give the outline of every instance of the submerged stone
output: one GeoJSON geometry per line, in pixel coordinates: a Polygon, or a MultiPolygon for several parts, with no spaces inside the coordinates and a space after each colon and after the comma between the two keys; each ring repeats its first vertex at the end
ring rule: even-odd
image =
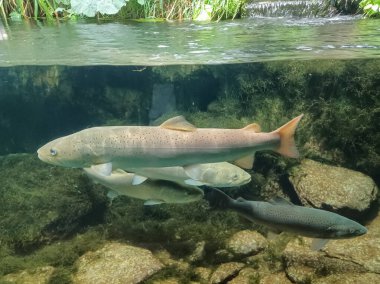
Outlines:
{"type": "Polygon", "coordinates": [[[203,282],[208,283],[208,281],[212,272],[213,271],[209,268],[203,267],[196,267],[193,271],[195,275],[199,278],[199,280],[203,282]]]}
{"type": "Polygon", "coordinates": [[[106,201],[101,192],[94,192],[80,170],[59,168],[49,166],[39,161],[35,155],[27,154],[19,154],[0,157],[0,178],[1,182],[0,193],[0,231],[0,242],[18,250],[32,250],[37,246],[55,239],[64,238],[77,230],[87,222],[95,223],[100,220],[106,201]]]}
{"type": "Polygon", "coordinates": [[[258,271],[252,268],[246,267],[248,268],[243,268],[236,277],[234,277],[230,282],[229,280],[228,284],[246,284],[257,283],[257,279],[259,279],[259,275],[258,271]]]}
{"type": "Polygon", "coordinates": [[[340,283],[351,284],[361,284],[376,283],[380,283],[380,276],[379,274],[371,273],[364,273],[360,274],[340,274],[332,275],[325,277],[319,279],[313,282],[315,284],[331,284],[336,283],[336,284],[340,283]]]}
{"type": "Polygon", "coordinates": [[[259,283],[262,284],[291,284],[292,282],[287,278],[286,274],[282,272],[277,272],[279,273],[273,273],[262,278],[259,283]]]}
{"type": "Polygon", "coordinates": [[[225,280],[235,277],[239,272],[245,265],[243,263],[235,262],[230,262],[228,263],[224,263],[219,266],[212,274],[209,282],[213,284],[224,283],[227,281],[225,280]]]}
{"type": "Polygon", "coordinates": [[[123,283],[127,283],[131,284],[143,281],[163,268],[163,264],[156,258],[152,254],[149,250],[128,245],[120,243],[110,243],[105,245],[102,249],[84,254],[77,262],[77,271],[74,278],[74,283],[82,284],[93,283],[123,283]]]}
{"type": "Polygon", "coordinates": [[[6,275],[4,277],[0,278],[0,282],[3,283],[14,283],[19,284],[17,283],[32,284],[45,284],[50,283],[49,281],[54,272],[55,268],[51,266],[45,266],[47,267],[42,267],[32,270],[33,271],[24,270],[20,272],[6,275]]]}
{"type": "Polygon", "coordinates": [[[357,212],[361,212],[369,208],[371,203],[376,199],[378,189],[374,181],[369,177],[359,172],[340,167],[331,166],[307,159],[304,159],[299,166],[292,168],[289,178],[302,203],[306,205],[310,205],[314,207],[321,208],[326,205],[334,210],[347,209],[357,212]]]}
{"type": "Polygon", "coordinates": [[[227,241],[226,245],[226,249],[230,252],[235,256],[244,256],[256,254],[263,250],[268,246],[266,238],[256,231],[244,230],[236,233],[229,239],[227,241]]]}

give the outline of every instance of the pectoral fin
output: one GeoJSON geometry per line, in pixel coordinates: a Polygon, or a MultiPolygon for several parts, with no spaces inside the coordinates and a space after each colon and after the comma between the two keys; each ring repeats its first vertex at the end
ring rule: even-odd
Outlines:
{"type": "Polygon", "coordinates": [[[276,231],[270,230],[269,232],[268,230],[267,237],[269,240],[273,240],[277,238],[280,234],[281,233],[280,231],[276,231]]]}
{"type": "Polygon", "coordinates": [[[250,155],[239,159],[232,163],[244,169],[252,169],[254,161],[254,155],[250,155]]]}
{"type": "Polygon", "coordinates": [[[166,203],[162,200],[148,200],[144,202],[144,205],[147,206],[158,205],[164,203],[166,203]]]}
{"type": "Polygon", "coordinates": [[[104,164],[92,165],[91,168],[93,171],[100,175],[105,176],[110,176],[112,171],[112,163],[106,163],[104,164]]]}
{"type": "Polygon", "coordinates": [[[173,130],[186,131],[191,132],[196,130],[197,128],[186,120],[183,116],[177,116],[167,120],[159,126],[162,128],[170,129],[173,130]]]}
{"type": "Polygon", "coordinates": [[[146,180],[147,180],[147,177],[141,176],[135,174],[132,179],[132,185],[138,185],[142,183],[146,180]]]}
{"type": "Polygon", "coordinates": [[[191,178],[191,179],[198,180],[201,175],[201,170],[202,172],[200,165],[196,164],[192,164],[192,165],[183,166],[183,168],[187,176],[191,178]]]}
{"type": "Polygon", "coordinates": [[[311,245],[311,249],[315,251],[319,251],[320,250],[328,243],[329,239],[321,239],[315,238],[317,239],[313,239],[311,245]]]}

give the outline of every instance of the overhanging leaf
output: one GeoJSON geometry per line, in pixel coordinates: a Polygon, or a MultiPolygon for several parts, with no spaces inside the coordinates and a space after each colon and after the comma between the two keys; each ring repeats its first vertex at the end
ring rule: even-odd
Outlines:
{"type": "Polygon", "coordinates": [[[93,17],[95,16],[97,12],[104,14],[115,14],[126,4],[126,0],[71,0],[71,9],[73,13],[79,14],[83,14],[89,17],[93,17]]]}

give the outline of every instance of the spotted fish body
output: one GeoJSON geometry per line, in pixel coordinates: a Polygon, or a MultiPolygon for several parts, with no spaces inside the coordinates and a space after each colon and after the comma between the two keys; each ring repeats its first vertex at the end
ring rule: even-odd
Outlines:
{"type": "Polygon", "coordinates": [[[234,200],[220,190],[213,188],[203,187],[206,192],[205,198],[208,200],[211,206],[221,209],[229,209],[235,211],[246,218],[258,224],[264,225],[273,231],[284,231],[308,237],[323,239],[340,239],[349,238],[365,234],[367,230],[364,226],[350,219],[332,212],[318,209],[305,207],[301,206],[297,206],[281,198],[274,199],[269,202],[255,201],[251,201],[240,198],[234,200]]]}
{"type": "Polygon", "coordinates": [[[127,170],[147,178],[157,180],[166,180],[176,182],[182,185],[208,185],[218,187],[229,187],[240,186],[249,183],[251,180],[251,175],[242,169],[236,166],[226,162],[220,162],[218,163],[211,163],[191,165],[182,167],[178,166],[172,167],[162,167],[140,168],[131,169],[127,170]]]}
{"type": "MultiPolygon", "coordinates": [[[[177,117],[170,119],[159,126],[133,126],[99,127],[89,128],[67,136],[59,138],[48,143],[37,151],[40,159],[48,163],[67,167],[80,168],[98,164],[112,163],[114,169],[119,168],[124,169],[146,167],[165,167],[238,160],[247,157],[252,157],[256,151],[265,150],[273,150],[290,157],[299,157],[295,145],[293,136],[301,115],[275,131],[268,133],[257,133],[257,128],[251,125],[241,129],[229,129],[197,128],[189,123],[182,117],[177,117]]],[[[249,168],[253,165],[241,163],[244,167],[249,168]]]]}
{"type": "Polygon", "coordinates": [[[193,202],[199,200],[203,197],[203,191],[196,187],[182,186],[173,182],[165,181],[152,181],[148,180],[138,185],[134,185],[135,174],[126,172],[120,169],[112,172],[108,177],[100,174],[95,168],[91,167],[83,169],[89,178],[115,192],[118,194],[147,201],[151,204],[170,203],[184,203],[193,202]]]}

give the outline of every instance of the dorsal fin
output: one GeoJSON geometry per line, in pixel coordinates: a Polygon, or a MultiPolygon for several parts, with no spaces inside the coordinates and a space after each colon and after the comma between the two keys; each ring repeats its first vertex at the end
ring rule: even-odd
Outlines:
{"type": "Polygon", "coordinates": [[[242,197],[238,197],[236,200],[236,201],[241,202],[246,202],[247,200],[242,197]]]}
{"type": "Polygon", "coordinates": [[[250,124],[246,126],[243,128],[242,129],[242,130],[253,131],[257,133],[261,132],[261,128],[259,124],[255,123],[251,123],[253,124],[250,124]]]}
{"type": "Polygon", "coordinates": [[[191,132],[196,130],[196,127],[190,123],[182,116],[177,116],[167,120],[160,125],[160,127],[173,130],[186,131],[187,131],[191,132]]]}
{"type": "Polygon", "coordinates": [[[289,205],[294,206],[294,204],[284,198],[278,196],[276,197],[275,197],[269,200],[269,203],[276,205],[276,204],[278,205],[280,204],[285,205],[289,205]]]}

